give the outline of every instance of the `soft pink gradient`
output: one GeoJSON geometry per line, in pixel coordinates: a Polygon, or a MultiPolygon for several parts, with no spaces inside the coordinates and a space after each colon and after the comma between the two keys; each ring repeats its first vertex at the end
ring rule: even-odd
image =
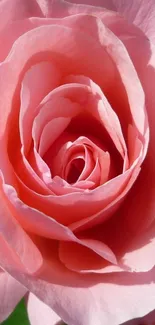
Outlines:
{"type": "MultiPolygon", "coordinates": [[[[57,325],[63,320],[69,325],[118,325],[127,321],[138,324],[140,318],[154,310],[155,284],[155,226],[154,222],[155,208],[155,149],[154,144],[155,116],[154,112],[155,98],[154,90],[155,78],[155,50],[154,46],[155,30],[153,20],[155,5],[152,0],[147,2],[142,1],[88,0],[73,1],[53,0],[2,0],[0,4],[0,142],[0,267],[5,271],[0,271],[1,300],[6,295],[1,304],[0,321],[6,319],[21,298],[29,291],[26,301],[29,318],[32,325],[44,324],[57,325]]],[[[144,321],[152,322],[152,318],[145,317],[144,321]]]]}
{"type": "Polygon", "coordinates": [[[0,269],[0,322],[2,322],[11,314],[13,310],[27,292],[27,289],[18,282],[17,282],[15,278],[12,277],[7,273],[0,269]]]}
{"type": "Polygon", "coordinates": [[[57,325],[62,325],[64,324],[61,320],[59,316],[48,306],[41,301],[35,296],[31,293],[30,292],[26,300],[27,306],[27,310],[29,319],[31,324],[34,325],[57,325]]]}

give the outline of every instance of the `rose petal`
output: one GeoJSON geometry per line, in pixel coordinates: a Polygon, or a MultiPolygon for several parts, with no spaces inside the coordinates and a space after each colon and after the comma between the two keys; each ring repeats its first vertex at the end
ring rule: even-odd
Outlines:
{"type": "Polygon", "coordinates": [[[102,123],[105,128],[112,139],[116,147],[120,153],[123,157],[124,159],[124,155],[127,154],[127,150],[125,142],[121,128],[120,122],[116,114],[111,107],[99,86],[96,84],[90,79],[86,77],[82,76],[66,76],[68,77],[64,79],[64,82],[71,83],[77,83],[85,85],[84,84],[88,86],[92,95],[90,99],[88,99],[86,110],[102,123]],[[97,102],[96,104],[95,106],[95,102],[97,102]],[[91,102],[94,101],[94,103],[91,102]]]}
{"type": "Polygon", "coordinates": [[[2,322],[7,318],[8,318],[18,303],[26,293],[27,291],[27,289],[18,282],[11,276],[7,273],[1,270],[0,271],[0,322],[2,322]]]}
{"type": "Polygon", "coordinates": [[[39,150],[39,154],[42,156],[43,156],[52,144],[61,134],[67,127],[69,124],[71,120],[70,118],[59,117],[59,118],[52,119],[50,122],[48,122],[44,128],[44,129],[40,138],[39,150]]]}
{"type": "Polygon", "coordinates": [[[148,325],[146,324],[154,325],[155,319],[155,310],[145,316],[141,318],[138,318],[130,320],[128,322],[121,324],[124,325],[141,325],[139,324],[146,325],[144,324],[148,325]]]}
{"type": "MultiPolygon", "coordinates": [[[[154,309],[154,297],[155,293],[154,274],[154,270],[146,273],[138,274],[121,273],[98,275],[99,274],[80,275],[74,272],[68,270],[58,261],[53,250],[48,246],[50,253],[50,262],[49,260],[49,256],[47,255],[48,261],[42,275],[42,280],[35,277],[32,278],[27,275],[23,277],[21,273],[17,273],[8,267],[6,268],[34,294],[42,301],[55,311],[59,315],[61,319],[67,323],[78,325],[82,324],[85,325],[89,324],[92,325],[96,324],[101,325],[105,324],[110,325],[117,325],[130,319],[143,316],[154,309]]],[[[1,265],[4,264],[5,257],[1,254],[1,265]]],[[[45,250],[47,254],[47,246],[45,250]]]]}
{"type": "MultiPolygon", "coordinates": [[[[102,7],[99,9],[103,8],[106,8],[110,10],[113,10],[114,9],[113,2],[114,1],[109,0],[111,1],[107,0],[83,0],[85,1],[81,0],[76,0],[76,3],[75,0],[69,0],[65,2],[68,2],[68,7],[70,2],[71,3],[72,3],[74,7],[77,3],[77,5],[80,4],[91,6],[97,6],[102,7]]],[[[60,3],[61,5],[61,0],[60,3]]],[[[78,9],[78,6],[77,7],[78,9]]],[[[85,6],[84,7],[85,9],[85,6]]]]}
{"type": "MultiPolygon", "coordinates": [[[[9,247],[10,251],[20,266],[18,267],[24,267],[27,272],[34,273],[41,267],[42,263],[42,257],[39,251],[35,245],[30,238],[14,218],[14,211],[7,198],[4,193],[2,179],[1,180],[1,184],[0,195],[1,199],[0,214],[1,225],[0,230],[0,237],[1,241],[6,243],[9,247]]],[[[1,249],[3,252],[3,246],[1,243],[1,249]]],[[[4,248],[5,250],[5,245],[4,248]]]]}
{"type": "Polygon", "coordinates": [[[40,179],[40,181],[42,184],[41,179],[44,183],[44,188],[46,188],[46,193],[48,194],[52,194],[52,192],[50,188],[49,185],[51,182],[51,173],[49,168],[45,161],[42,158],[38,153],[34,147],[33,150],[30,151],[28,156],[28,160],[29,164],[34,171],[39,177],[40,179]],[[47,189],[47,185],[49,188],[50,189],[47,189]]]}
{"type": "Polygon", "coordinates": [[[47,215],[46,215],[39,211],[23,203],[19,198],[14,188],[8,185],[4,185],[4,191],[6,195],[15,209],[16,212],[15,217],[26,230],[34,233],[41,236],[59,240],[71,240],[73,239],[73,235],[71,231],[67,228],[60,224],[56,221],[47,215]]]}
{"type": "MultiPolygon", "coordinates": [[[[45,196],[34,192],[28,188],[19,180],[20,192],[20,198],[28,205],[46,214],[55,218],[59,222],[65,225],[71,224],[89,216],[101,211],[105,208],[112,202],[114,201],[127,185],[129,181],[134,168],[134,165],[131,170],[129,170],[123,174],[116,177],[116,178],[89,192],[83,192],[83,196],[82,194],[77,192],[64,195],[60,196],[51,195],[45,196]],[[74,209],[78,206],[78,208],[74,209]]],[[[127,186],[127,192],[135,180],[136,179],[132,177],[129,188],[127,186]]],[[[136,178],[138,175],[136,173],[136,178]]]]}
{"type": "MultiPolygon", "coordinates": [[[[69,119],[70,119],[78,114],[80,110],[80,105],[77,104],[79,103],[74,103],[70,100],[66,98],[63,98],[63,92],[64,86],[60,87],[57,87],[54,91],[49,94],[47,98],[48,98],[46,102],[44,99],[44,103],[40,105],[39,109],[39,113],[36,117],[33,122],[32,135],[34,140],[34,144],[36,148],[38,148],[41,135],[47,123],[56,118],[67,118],[68,120],[68,125],[69,123],[69,119]],[[60,94],[59,92],[60,89],[60,94]]],[[[51,142],[50,145],[54,144],[52,143],[56,140],[54,137],[53,142],[51,138],[51,142]]]]}
{"type": "Polygon", "coordinates": [[[50,187],[56,195],[64,195],[66,194],[78,192],[83,193],[83,190],[88,190],[90,187],[90,189],[96,185],[92,182],[88,181],[80,181],[77,183],[71,185],[59,176],[55,176],[52,180],[50,187]]]}
{"type": "Polygon", "coordinates": [[[6,0],[0,2],[0,14],[1,18],[0,23],[0,30],[4,29],[10,21],[13,21],[25,19],[25,18],[34,16],[38,17],[42,17],[42,13],[36,1],[34,0],[30,0],[21,2],[20,0],[6,0]]]}
{"type": "Polygon", "coordinates": [[[44,97],[53,89],[59,85],[60,79],[60,74],[56,66],[50,62],[41,62],[31,67],[25,75],[22,82],[21,97],[21,104],[19,120],[19,126],[20,130],[21,142],[24,147],[24,152],[28,152],[31,141],[32,127],[34,119],[37,114],[39,109],[38,106],[44,97]],[[44,82],[41,81],[44,80],[44,82]]]}
{"type": "MultiPolygon", "coordinates": [[[[61,243],[59,249],[59,257],[63,264],[68,268],[73,271],[79,272],[82,273],[103,273],[116,272],[120,272],[125,271],[117,265],[112,264],[98,254],[97,255],[94,251],[87,247],[76,243],[61,243]],[[85,256],[82,259],[81,256],[85,256]]],[[[111,256],[114,261],[115,259],[113,253],[111,256]]]]}
{"type": "MultiPolygon", "coordinates": [[[[33,30],[21,36],[14,45],[12,51],[12,55],[9,56],[6,64],[1,67],[1,70],[6,70],[4,74],[5,76],[5,83],[8,77],[10,81],[9,89],[7,89],[11,96],[9,96],[7,104],[12,100],[12,96],[18,81],[19,75],[28,59],[37,53],[43,51],[56,50],[64,55],[66,51],[70,56],[76,64],[77,71],[79,72],[80,62],[83,72],[90,75],[90,70],[89,68],[92,63],[91,70],[92,79],[98,80],[99,77],[101,81],[101,76],[106,73],[107,77],[106,82],[107,85],[109,79],[111,79],[113,70],[112,64],[103,48],[98,45],[97,49],[95,50],[96,45],[96,41],[89,36],[81,32],[74,30],[74,38],[73,36],[71,28],[62,27],[52,25],[54,26],[43,26],[38,29],[33,30]],[[20,47],[27,46],[27,51],[22,53],[20,60],[16,60],[16,56],[20,47]],[[100,78],[96,70],[96,66],[101,65],[101,74],[100,78]],[[91,61],[84,65],[83,59],[86,55],[91,61]],[[92,58],[89,54],[90,54],[88,47],[94,48],[94,53],[92,58]],[[73,52],[68,51],[68,45],[73,43],[73,52]],[[105,57],[104,61],[107,62],[106,66],[102,64],[103,60],[103,53],[105,57]],[[76,43],[74,41],[75,37],[75,33],[77,34],[76,43]],[[63,44],[62,46],[61,38],[65,44],[65,49],[63,44]],[[93,59],[95,54],[96,58],[96,64],[93,59]],[[19,64],[14,66],[14,60],[19,64]],[[83,51],[79,53],[79,48],[83,51]],[[60,38],[59,42],[56,41],[60,38]],[[7,68],[11,65],[10,69],[7,68]],[[13,81],[11,81],[13,77],[13,81]]],[[[60,68],[66,63],[61,57],[60,68]]],[[[9,105],[4,118],[4,122],[6,118],[11,105],[9,105]]],[[[70,70],[68,66],[68,74],[73,68],[73,64],[70,64],[70,70]]],[[[95,24],[97,23],[96,17],[91,17],[95,24]]],[[[88,20],[88,16],[86,20],[88,20]]],[[[75,64],[74,67],[75,70],[75,64]]]]}
{"type": "MultiPolygon", "coordinates": [[[[131,230],[131,235],[132,233],[133,229],[136,235],[137,230],[141,230],[145,231],[149,226],[153,228],[155,206],[155,202],[154,198],[155,194],[155,189],[154,185],[155,179],[155,145],[154,147],[155,130],[154,126],[155,122],[154,110],[155,100],[154,94],[155,72],[155,54],[154,45],[149,42],[142,33],[140,38],[137,37],[129,39],[124,37],[123,33],[121,32],[122,40],[127,48],[133,61],[142,84],[145,92],[146,102],[146,107],[148,116],[150,132],[150,140],[148,150],[139,180],[135,185],[134,191],[131,193],[131,197],[129,196],[128,208],[128,212],[126,217],[128,220],[128,226],[131,230]],[[131,200],[132,196],[132,205],[130,204],[131,200]],[[137,201],[141,203],[142,204],[137,204],[137,201]],[[139,54],[143,52],[142,56],[139,54]],[[130,218],[132,215],[133,219],[130,218]]],[[[153,256],[151,249],[150,250],[150,254],[148,251],[147,255],[150,265],[154,263],[153,256]],[[152,256],[152,263],[151,260],[151,254],[152,256]]],[[[154,236],[152,232],[151,239],[153,246],[154,244],[154,236]]],[[[151,247],[149,241],[147,247],[151,247]]],[[[143,265],[144,271],[147,265],[143,265]]],[[[154,249],[152,245],[152,250],[154,249]]]]}
{"type": "MultiPolygon", "coordinates": [[[[110,157],[109,153],[102,150],[97,144],[90,140],[90,138],[87,138],[83,136],[81,136],[73,143],[78,144],[83,143],[87,145],[93,149],[93,152],[94,156],[99,158],[99,163],[101,171],[100,170],[100,175],[101,181],[100,179],[100,184],[102,184],[108,180],[108,177],[110,173],[110,168],[112,168],[110,165],[110,157]]],[[[82,177],[86,167],[86,165],[81,175],[81,177],[82,177]]]]}
{"type": "Polygon", "coordinates": [[[112,202],[123,192],[123,194],[126,194],[133,184],[139,173],[139,167],[137,170],[137,160],[135,163],[131,168],[131,169],[100,186],[91,191],[86,191],[82,194],[77,192],[73,193],[69,193],[65,195],[59,196],[51,195],[45,196],[34,192],[18,179],[18,185],[20,188],[20,199],[28,205],[52,217],[62,224],[66,225],[70,225],[74,222],[80,221],[85,218],[98,212],[102,212],[98,215],[101,217],[104,209],[112,202]],[[135,175],[131,179],[131,176],[135,168],[136,165],[135,175]],[[130,184],[128,187],[127,185],[130,179],[130,184]],[[123,190],[124,188],[128,189],[124,192],[123,190]],[[74,209],[78,206],[78,208],[74,209]]]}
{"type": "Polygon", "coordinates": [[[119,194],[117,195],[115,199],[113,199],[111,203],[107,205],[104,209],[93,215],[89,216],[71,224],[70,227],[73,231],[79,231],[84,230],[89,228],[94,227],[99,224],[101,224],[105,221],[109,219],[117,210],[120,206],[127,194],[131,189],[134,182],[135,182],[139,175],[140,171],[140,169],[136,168],[138,169],[135,169],[127,185],[123,191],[119,194]]]}
{"type": "Polygon", "coordinates": [[[61,261],[66,265],[70,264],[70,259],[69,255],[70,249],[74,251],[76,257],[76,248],[77,250],[77,251],[81,249],[81,256],[84,256],[85,250],[85,249],[82,250],[81,244],[90,249],[94,252],[100,256],[104,259],[110,262],[110,263],[117,264],[117,261],[115,256],[111,249],[106,245],[102,242],[96,241],[98,240],[84,239],[79,239],[79,243],[74,243],[60,242],[59,251],[59,256],[61,261]]]}
{"type": "Polygon", "coordinates": [[[31,293],[29,293],[27,301],[27,309],[28,315],[31,325],[62,325],[65,323],[61,322],[61,318],[47,305],[45,304],[34,295],[31,293]]]}
{"type": "Polygon", "coordinates": [[[128,2],[113,0],[113,3],[117,11],[122,14],[127,18],[127,20],[136,25],[154,42],[155,41],[154,30],[154,23],[155,5],[154,0],[150,0],[146,2],[145,0],[136,2],[132,0],[128,2]]]}
{"type": "Polygon", "coordinates": [[[47,0],[45,3],[43,0],[37,0],[37,1],[40,6],[42,12],[45,17],[62,17],[67,16],[70,14],[77,14],[82,12],[82,13],[86,12],[87,13],[89,12],[90,14],[93,13],[93,8],[87,6],[92,5],[94,5],[97,12],[97,10],[96,6],[99,6],[103,8],[103,7],[108,9],[111,10],[115,9],[115,7],[112,2],[111,0],[85,0],[84,3],[83,2],[82,0],[77,0],[75,4],[73,0],[66,1],[60,0],[53,0],[51,4],[51,0],[47,0]],[[86,5],[82,5],[84,4],[86,4],[86,5]]]}
{"type": "MultiPolygon", "coordinates": [[[[18,157],[16,154],[13,158],[14,159],[15,157],[15,162],[13,159],[12,163],[14,168],[14,174],[15,172],[17,178],[19,178],[30,188],[35,191],[39,193],[46,194],[51,194],[51,192],[50,190],[43,181],[44,181],[44,176],[45,172],[47,175],[48,171],[48,167],[42,171],[41,176],[42,176],[41,178],[38,172],[38,165],[31,165],[30,163],[25,156],[24,151],[23,153],[24,149],[22,146],[21,151],[21,153],[18,153],[18,157]]],[[[31,160],[33,155],[33,153],[29,153],[31,156],[31,160]]]]}

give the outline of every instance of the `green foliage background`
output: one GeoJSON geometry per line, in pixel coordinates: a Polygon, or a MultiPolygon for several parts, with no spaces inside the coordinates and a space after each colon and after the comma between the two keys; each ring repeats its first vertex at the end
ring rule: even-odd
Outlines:
{"type": "Polygon", "coordinates": [[[18,305],[14,311],[9,317],[6,321],[5,321],[0,325],[30,325],[28,318],[27,313],[25,306],[24,300],[22,300],[18,305]]]}

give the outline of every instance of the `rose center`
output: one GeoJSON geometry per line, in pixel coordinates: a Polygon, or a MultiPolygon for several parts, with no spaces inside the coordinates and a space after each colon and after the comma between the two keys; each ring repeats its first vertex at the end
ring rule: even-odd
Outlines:
{"type": "Polygon", "coordinates": [[[85,165],[85,163],[83,159],[79,158],[75,159],[74,159],[71,164],[68,172],[67,179],[66,179],[68,183],[73,184],[77,181],[82,172],[85,165]]]}

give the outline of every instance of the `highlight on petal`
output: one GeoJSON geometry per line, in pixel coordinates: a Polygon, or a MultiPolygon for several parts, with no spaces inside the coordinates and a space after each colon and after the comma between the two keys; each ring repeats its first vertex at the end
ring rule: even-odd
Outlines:
{"type": "Polygon", "coordinates": [[[63,325],[64,323],[62,322],[60,317],[47,305],[36,297],[36,296],[31,293],[29,293],[27,300],[27,309],[28,315],[31,325],[63,325]]]}
{"type": "Polygon", "coordinates": [[[128,2],[113,0],[113,3],[115,7],[115,10],[122,14],[129,22],[133,23],[140,28],[143,32],[150,40],[154,42],[155,41],[154,28],[154,23],[155,5],[154,0],[150,0],[146,2],[145,0],[136,2],[132,0],[128,2]]]}

